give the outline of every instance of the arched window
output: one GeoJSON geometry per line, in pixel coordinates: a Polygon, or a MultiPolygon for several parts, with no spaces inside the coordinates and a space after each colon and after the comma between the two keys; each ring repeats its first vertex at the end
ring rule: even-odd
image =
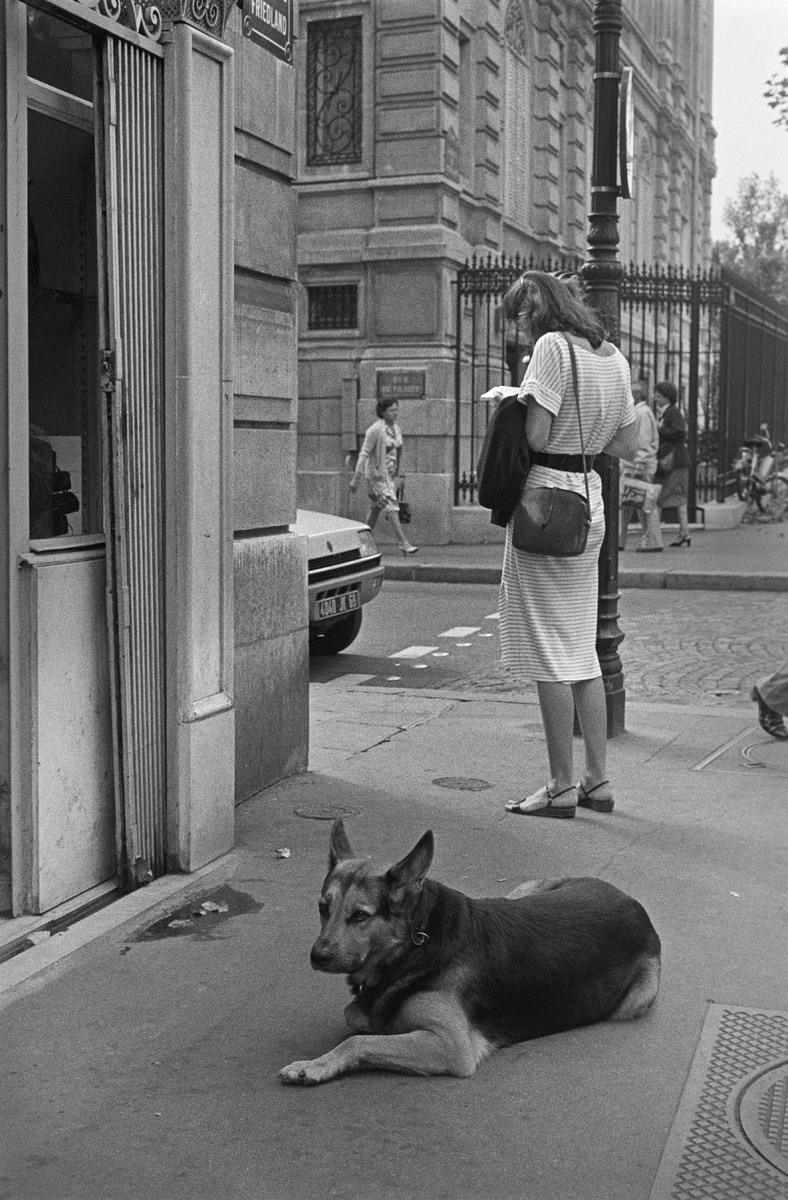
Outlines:
{"type": "Polygon", "coordinates": [[[521,0],[510,0],[506,13],[504,27],[503,131],[502,142],[503,212],[505,219],[520,227],[526,228],[530,219],[532,78],[530,66],[530,42],[524,7],[521,0]]]}

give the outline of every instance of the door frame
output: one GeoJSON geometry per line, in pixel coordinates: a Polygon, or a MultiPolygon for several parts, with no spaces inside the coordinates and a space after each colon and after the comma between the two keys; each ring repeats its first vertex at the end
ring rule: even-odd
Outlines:
{"type": "MultiPolygon", "coordinates": [[[[37,543],[32,551],[29,534],[28,461],[29,392],[28,387],[27,239],[20,233],[27,228],[27,108],[28,104],[27,49],[27,9],[34,8],[62,19],[97,38],[96,55],[101,55],[100,39],[113,38],[128,41],[161,59],[165,51],[154,41],[73,0],[1,0],[0,30],[5,42],[5,93],[3,97],[5,200],[6,245],[4,315],[0,368],[6,383],[6,411],[0,415],[7,432],[7,487],[0,501],[0,536],[4,541],[0,584],[6,609],[3,632],[8,668],[2,707],[7,715],[0,730],[0,764],[9,792],[11,835],[11,912],[16,916],[34,910],[35,851],[31,828],[33,798],[30,756],[31,702],[29,691],[29,663],[31,644],[22,575],[26,562],[52,552],[53,561],[72,561],[76,557],[94,557],[98,547],[104,547],[104,534],[89,534],[37,543]]],[[[100,115],[94,103],[94,129],[96,143],[97,214],[100,210],[98,189],[102,166],[99,156],[100,115]]]]}

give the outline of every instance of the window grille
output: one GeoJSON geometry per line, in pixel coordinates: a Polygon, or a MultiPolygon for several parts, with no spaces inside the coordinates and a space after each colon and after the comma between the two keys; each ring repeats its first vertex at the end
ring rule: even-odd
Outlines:
{"type": "Polygon", "coordinates": [[[308,298],[308,330],[338,330],[358,328],[358,284],[343,285],[313,286],[307,288],[308,298]]]}
{"type": "Polygon", "coordinates": [[[308,27],[307,48],[307,166],[315,166],[360,163],[362,159],[362,33],[361,16],[334,20],[311,22],[308,27]]]}

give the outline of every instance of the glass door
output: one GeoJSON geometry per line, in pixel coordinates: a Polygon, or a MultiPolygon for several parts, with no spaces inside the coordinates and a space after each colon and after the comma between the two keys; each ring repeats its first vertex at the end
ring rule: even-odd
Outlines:
{"type": "Polygon", "coordinates": [[[94,44],[91,35],[53,16],[27,8],[28,319],[28,347],[30,507],[30,538],[35,540],[101,533],[102,527],[102,455],[97,361],[99,346],[98,293],[98,255],[94,107],[94,44]]]}

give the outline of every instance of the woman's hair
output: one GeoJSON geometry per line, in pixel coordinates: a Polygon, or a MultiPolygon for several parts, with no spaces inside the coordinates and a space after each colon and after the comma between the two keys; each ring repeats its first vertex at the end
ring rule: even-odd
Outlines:
{"type": "Polygon", "coordinates": [[[671,404],[677,403],[678,399],[678,392],[675,384],[667,380],[656,383],[654,391],[663,396],[671,404]]]}
{"type": "Polygon", "coordinates": [[[594,348],[599,348],[606,335],[605,328],[597,313],[586,304],[578,278],[566,272],[555,274],[529,269],[514,283],[504,297],[504,311],[508,319],[515,320],[524,313],[528,320],[535,341],[548,332],[570,332],[587,339],[594,348]]]}
{"type": "Polygon", "coordinates": [[[376,414],[378,418],[383,418],[384,415],[387,409],[393,405],[399,403],[396,399],[389,397],[387,398],[379,399],[376,404],[376,414]]]}

